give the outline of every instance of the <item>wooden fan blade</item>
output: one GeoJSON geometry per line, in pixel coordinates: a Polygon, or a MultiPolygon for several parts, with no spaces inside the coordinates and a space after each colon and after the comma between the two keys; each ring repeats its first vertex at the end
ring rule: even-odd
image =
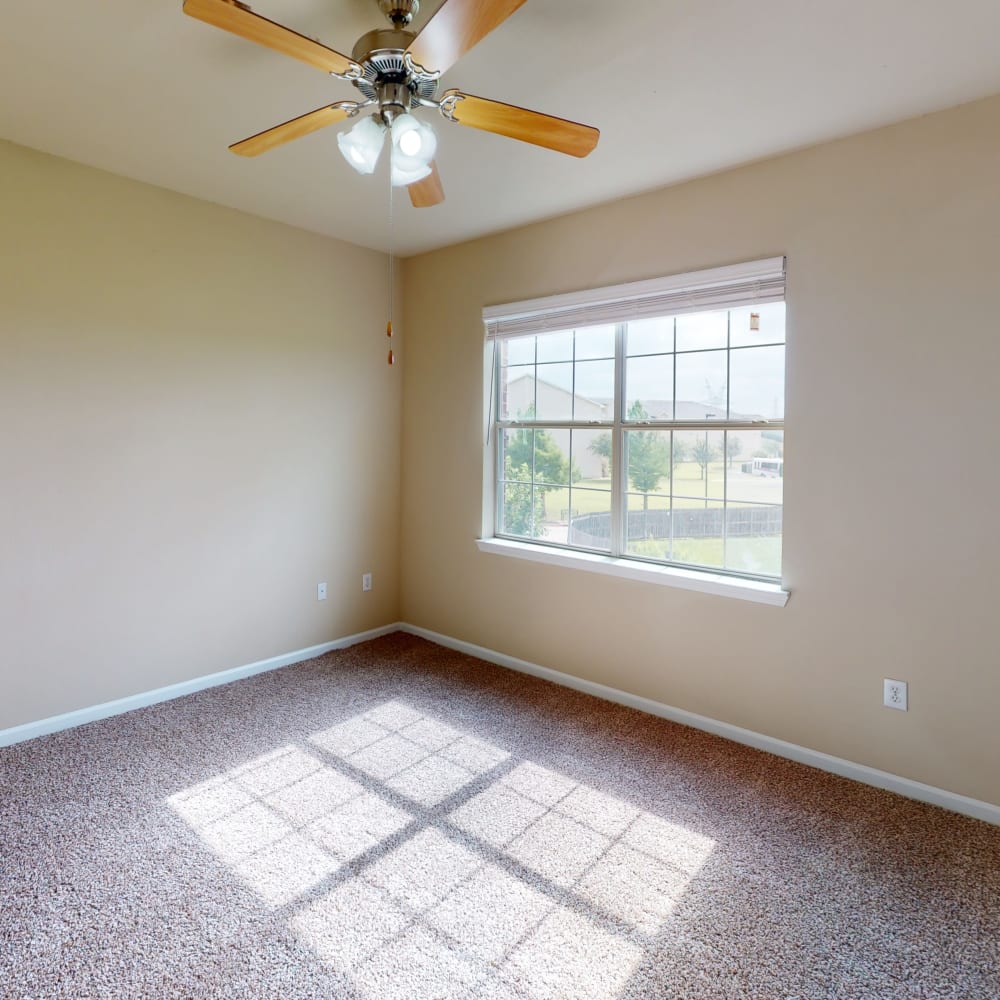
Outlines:
{"type": "Polygon", "coordinates": [[[232,152],[249,157],[256,156],[273,148],[340,121],[348,116],[349,110],[335,104],[320,108],[257,134],[234,144],[229,147],[232,152]]]}
{"type": "Polygon", "coordinates": [[[184,0],[183,9],[188,15],[228,31],[249,40],[302,61],[328,73],[346,73],[353,64],[350,59],[312,39],[302,35],[252,12],[248,6],[235,0],[184,0]]]}
{"type": "Polygon", "coordinates": [[[453,96],[462,97],[454,104],[453,119],[463,125],[516,139],[578,157],[585,157],[596,147],[600,133],[596,128],[514,106],[450,90],[444,95],[444,99],[453,96]]]}
{"type": "Polygon", "coordinates": [[[408,190],[412,206],[417,208],[430,207],[443,202],[445,198],[436,162],[431,161],[431,174],[425,178],[409,185],[408,190]]]}
{"type": "Polygon", "coordinates": [[[464,54],[513,14],[527,0],[445,0],[411,44],[408,50],[415,62],[429,71],[445,72],[464,54]]]}

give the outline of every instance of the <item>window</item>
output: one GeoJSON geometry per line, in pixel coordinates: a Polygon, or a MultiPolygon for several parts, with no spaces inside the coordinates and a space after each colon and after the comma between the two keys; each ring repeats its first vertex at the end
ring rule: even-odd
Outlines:
{"type": "Polygon", "coordinates": [[[540,546],[772,583],[780,580],[784,465],[784,259],[776,259],[483,310],[487,330],[490,412],[490,520],[494,536],[540,546]]]}

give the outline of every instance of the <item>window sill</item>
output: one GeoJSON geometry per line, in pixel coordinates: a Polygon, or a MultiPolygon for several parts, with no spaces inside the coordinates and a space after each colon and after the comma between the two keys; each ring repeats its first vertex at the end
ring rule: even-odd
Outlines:
{"type": "Polygon", "coordinates": [[[780,607],[787,603],[789,595],[780,585],[736,578],[718,574],[649,564],[590,553],[558,549],[535,544],[495,538],[484,538],[475,541],[480,551],[649,583],[674,587],[780,607]]]}

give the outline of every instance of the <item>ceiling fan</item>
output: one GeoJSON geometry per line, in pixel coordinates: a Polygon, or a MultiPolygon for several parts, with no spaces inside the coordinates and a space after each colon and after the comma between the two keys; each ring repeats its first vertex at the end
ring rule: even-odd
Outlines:
{"type": "Polygon", "coordinates": [[[355,85],[363,100],[335,102],[254,135],[228,147],[238,155],[253,156],[373,108],[372,115],[361,118],[351,130],[338,136],[338,143],[348,163],[362,174],[373,172],[387,134],[391,137],[392,158],[391,177],[393,186],[407,186],[414,207],[429,207],[445,200],[434,158],[436,140],[432,129],[411,113],[424,108],[436,109],[450,122],[502,135],[578,157],[587,156],[596,146],[600,131],[592,127],[450,89],[436,98],[439,77],[484,37],[510,17],[527,0],[446,0],[418,34],[407,28],[419,7],[419,0],[375,0],[393,27],[372,30],[357,40],[350,58],[316,41],[257,14],[241,0],[184,0],[183,10],[191,16],[299,60],[355,85]]]}

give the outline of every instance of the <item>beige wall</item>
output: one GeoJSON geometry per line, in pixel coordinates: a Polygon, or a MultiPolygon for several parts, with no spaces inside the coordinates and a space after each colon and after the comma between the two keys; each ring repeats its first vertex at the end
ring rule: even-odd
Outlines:
{"type": "Polygon", "coordinates": [[[400,368],[385,365],[386,257],[0,142],[0,729],[274,656],[393,621],[398,617],[398,527],[400,368]],[[360,574],[374,572],[375,590],[361,594],[360,574]],[[329,600],[317,603],[316,584],[328,581],[329,600]]]}
{"type": "Polygon", "coordinates": [[[408,334],[403,417],[402,615],[411,623],[740,726],[993,803],[1000,803],[1000,656],[997,639],[1000,469],[996,411],[1000,373],[1000,98],[991,100],[406,261],[403,290],[408,334]],[[788,317],[784,577],[793,595],[784,610],[479,553],[474,545],[481,523],[482,306],[776,255],[788,254],[788,317]],[[881,708],[881,681],[886,676],[909,680],[911,708],[906,714],[881,708]]]}
{"type": "Polygon", "coordinates": [[[0,729],[262,659],[403,618],[419,625],[677,706],[994,803],[1000,803],[1000,669],[993,622],[1000,537],[992,518],[1000,491],[994,410],[1000,368],[996,284],[1000,248],[1000,98],[410,260],[404,265],[407,349],[400,368],[384,365],[385,257],[0,142],[0,729]],[[785,578],[793,599],[778,609],[480,554],[482,358],[481,306],[779,254],[789,257],[785,578]],[[911,711],[903,715],[879,706],[884,675],[910,681],[911,711]],[[402,551],[399,545],[400,379],[404,390],[402,551]],[[358,576],[373,571],[376,590],[361,595],[358,576]],[[314,600],[318,580],[329,581],[329,601],[314,600]]]}

